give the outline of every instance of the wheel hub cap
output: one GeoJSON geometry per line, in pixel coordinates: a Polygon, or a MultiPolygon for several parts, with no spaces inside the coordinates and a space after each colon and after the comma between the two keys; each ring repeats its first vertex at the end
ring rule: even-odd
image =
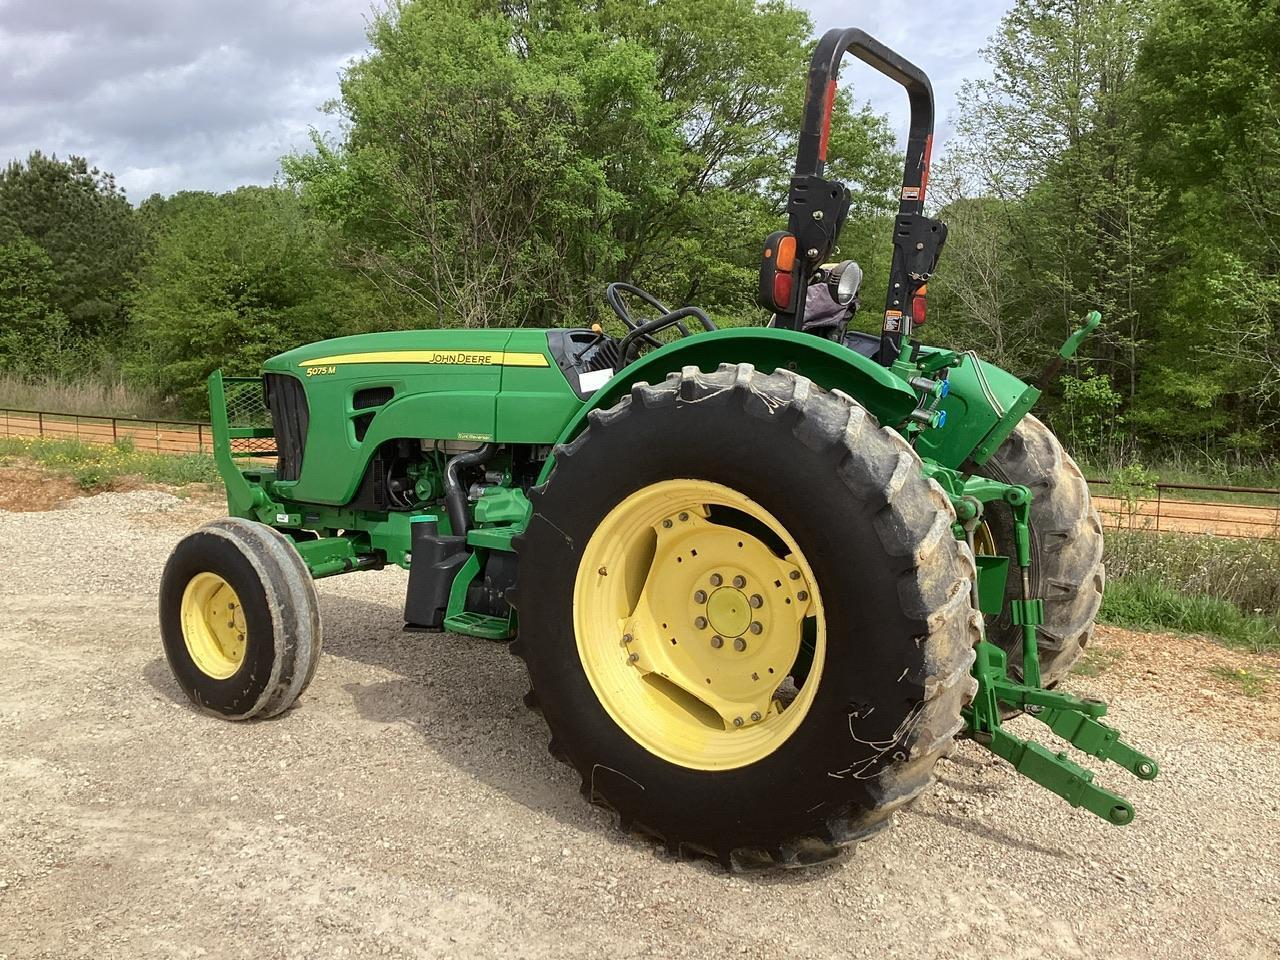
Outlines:
{"type": "Polygon", "coordinates": [[[726,637],[737,637],[746,632],[751,623],[751,609],[747,596],[740,590],[730,587],[722,587],[711,594],[707,607],[707,612],[710,626],[716,633],[726,637]]]}

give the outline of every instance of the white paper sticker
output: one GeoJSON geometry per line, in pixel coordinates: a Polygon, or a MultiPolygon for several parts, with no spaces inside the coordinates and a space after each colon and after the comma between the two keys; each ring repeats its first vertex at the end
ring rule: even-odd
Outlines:
{"type": "Polygon", "coordinates": [[[579,374],[580,391],[584,393],[593,393],[611,379],[614,374],[614,369],[606,368],[600,370],[579,374]]]}
{"type": "Polygon", "coordinates": [[[286,513],[278,513],[276,516],[276,522],[279,524],[289,524],[289,515],[286,513]]]}

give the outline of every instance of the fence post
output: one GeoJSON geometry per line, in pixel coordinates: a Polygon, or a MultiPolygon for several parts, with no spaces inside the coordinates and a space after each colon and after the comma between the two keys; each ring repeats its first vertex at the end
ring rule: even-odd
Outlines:
{"type": "Polygon", "coordinates": [[[1156,532],[1161,532],[1162,506],[1162,495],[1163,485],[1159,483],[1156,484],[1157,498],[1156,532]]]}
{"type": "Polygon", "coordinates": [[[38,435],[40,438],[44,438],[43,417],[43,412],[38,412],[38,435]]]}
{"type": "Polygon", "coordinates": [[[118,444],[118,437],[117,428],[118,422],[117,418],[113,417],[111,418],[112,440],[113,444],[118,444]]]}

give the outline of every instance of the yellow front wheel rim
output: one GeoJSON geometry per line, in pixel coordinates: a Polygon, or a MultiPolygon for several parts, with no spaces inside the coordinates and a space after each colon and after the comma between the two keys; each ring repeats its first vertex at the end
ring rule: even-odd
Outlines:
{"type": "Polygon", "coordinates": [[[579,655],[589,682],[605,710],[625,733],[652,753],[679,766],[707,770],[731,769],[754,763],[773,753],[799,728],[816,697],[827,647],[822,602],[813,572],[793,537],[771,513],[743,494],[715,482],[682,479],[658,482],[629,495],[606,516],[586,546],[574,585],[574,623],[579,655]],[[806,641],[812,648],[812,664],[798,692],[787,681],[806,641]]]}
{"type": "Polygon", "coordinates": [[[246,645],[246,629],[243,608],[235,591],[225,579],[211,572],[202,572],[193,577],[186,586],[181,603],[182,632],[187,651],[197,668],[211,678],[220,680],[229,678],[239,670],[244,660],[246,645]]]}

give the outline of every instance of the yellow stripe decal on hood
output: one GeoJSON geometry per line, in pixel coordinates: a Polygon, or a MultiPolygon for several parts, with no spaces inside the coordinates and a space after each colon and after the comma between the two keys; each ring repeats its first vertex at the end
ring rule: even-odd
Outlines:
{"type": "Polygon", "coordinates": [[[344,364],[433,364],[456,365],[491,365],[529,367],[545,367],[549,365],[546,356],[540,353],[517,353],[501,351],[435,350],[403,350],[391,351],[341,354],[307,360],[300,363],[303,368],[344,364]]]}

